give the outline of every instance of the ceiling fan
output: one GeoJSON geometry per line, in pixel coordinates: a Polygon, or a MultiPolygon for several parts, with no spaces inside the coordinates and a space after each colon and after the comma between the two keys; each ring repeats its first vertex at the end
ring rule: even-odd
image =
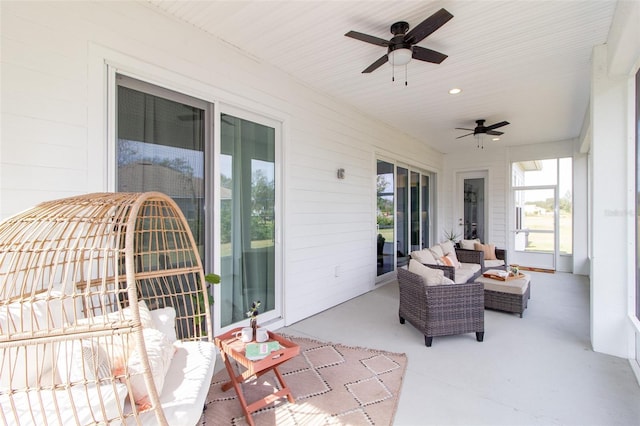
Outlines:
{"type": "Polygon", "coordinates": [[[390,30],[393,36],[390,40],[386,40],[373,36],[354,31],[349,31],[345,36],[387,48],[387,53],[361,72],[363,73],[370,73],[389,61],[394,66],[406,65],[412,58],[418,60],[439,64],[448,56],[436,51],[415,45],[434,32],[451,19],[453,15],[443,8],[436,12],[409,31],[409,23],[402,21],[397,22],[391,25],[390,30]]]}
{"type": "Polygon", "coordinates": [[[475,121],[477,125],[474,129],[464,128],[455,128],[458,130],[466,130],[472,132],[455,138],[458,139],[471,135],[475,135],[479,148],[482,144],[483,149],[483,142],[481,136],[485,134],[496,136],[504,135],[504,132],[496,131],[495,129],[511,124],[506,121],[499,122],[488,126],[483,125],[487,121],[483,119],[479,119],[475,121]]]}

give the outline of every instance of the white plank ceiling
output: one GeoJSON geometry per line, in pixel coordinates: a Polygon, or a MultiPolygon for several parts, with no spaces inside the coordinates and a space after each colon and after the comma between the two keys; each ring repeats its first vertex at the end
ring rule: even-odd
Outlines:
{"type": "Polygon", "coordinates": [[[161,1],[151,0],[150,4],[229,43],[250,56],[278,67],[306,85],[349,104],[366,114],[400,128],[443,153],[476,145],[473,137],[455,138],[466,133],[455,127],[474,128],[476,119],[487,119],[486,125],[505,120],[512,124],[499,129],[505,132],[500,141],[488,144],[512,145],[560,141],[578,137],[589,104],[592,47],[605,43],[615,8],[615,1],[515,0],[370,1],[161,1]],[[441,8],[448,10],[455,17],[417,45],[447,54],[447,58],[440,65],[413,60],[406,67],[408,85],[404,85],[405,67],[396,67],[395,82],[392,82],[392,67],[387,63],[368,75],[360,72],[386,52],[386,48],[345,37],[346,32],[353,30],[388,40],[393,36],[389,30],[392,23],[403,20],[412,28],[441,8]],[[451,96],[447,91],[454,87],[462,88],[462,94],[451,96]]]}

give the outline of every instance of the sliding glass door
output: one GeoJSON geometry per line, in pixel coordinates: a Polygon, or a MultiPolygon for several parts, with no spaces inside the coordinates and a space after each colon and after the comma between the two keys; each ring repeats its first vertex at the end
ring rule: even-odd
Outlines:
{"type": "Polygon", "coordinates": [[[118,75],[116,93],[116,153],[115,187],[117,191],[130,192],[158,191],[167,194],[178,204],[189,223],[207,272],[220,272],[222,284],[215,286],[214,327],[216,333],[248,321],[246,313],[254,301],[260,301],[260,317],[262,323],[281,317],[282,313],[278,260],[280,256],[276,235],[279,220],[276,214],[279,195],[277,172],[278,142],[281,134],[279,122],[226,106],[220,117],[220,127],[214,129],[213,104],[140,81],[118,75]],[[214,130],[220,134],[219,152],[214,147],[214,130]]]}
{"type": "Polygon", "coordinates": [[[222,328],[246,320],[246,314],[254,301],[260,301],[260,317],[266,321],[276,309],[275,260],[276,219],[275,214],[276,192],[276,171],[275,166],[276,144],[276,128],[227,114],[221,114],[220,187],[220,255],[222,279],[220,311],[222,328]]]}
{"type": "Polygon", "coordinates": [[[397,165],[390,161],[377,160],[377,178],[376,191],[377,203],[376,242],[377,276],[382,276],[393,271],[397,268],[406,266],[409,259],[410,252],[431,245],[431,233],[432,187],[434,181],[432,174],[419,171],[403,165],[397,165]]]}

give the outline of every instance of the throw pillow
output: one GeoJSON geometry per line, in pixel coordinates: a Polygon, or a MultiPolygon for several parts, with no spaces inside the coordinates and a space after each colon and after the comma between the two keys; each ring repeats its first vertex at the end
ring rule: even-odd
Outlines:
{"type": "Polygon", "coordinates": [[[491,244],[483,244],[477,243],[474,245],[474,249],[478,251],[484,251],[484,260],[496,260],[495,247],[495,245],[491,244]]]}
{"type": "Polygon", "coordinates": [[[444,254],[445,255],[449,254],[450,253],[455,253],[455,248],[453,242],[452,242],[449,240],[440,243],[440,245],[444,254]]]}
{"type": "Polygon", "coordinates": [[[468,240],[464,239],[459,242],[460,246],[462,249],[471,250],[475,250],[475,243],[479,243],[482,242],[478,239],[468,240]]]}
{"type": "Polygon", "coordinates": [[[432,252],[428,249],[422,249],[424,250],[419,250],[411,252],[411,258],[423,264],[430,264],[434,265],[438,263],[432,252]]]}
{"type": "MultiPolygon", "coordinates": [[[[144,341],[146,349],[146,354],[153,379],[156,389],[160,396],[164,385],[165,378],[170,366],[175,350],[173,345],[162,332],[155,329],[150,328],[143,330],[144,341]]],[[[140,412],[147,410],[152,407],[149,399],[148,392],[143,375],[144,369],[140,353],[135,349],[129,357],[126,368],[127,372],[130,376],[130,382],[133,399],[137,407],[140,412]]],[[[117,375],[122,374],[122,372],[115,372],[117,375]]]]}
{"type": "Polygon", "coordinates": [[[439,245],[435,245],[429,248],[429,249],[432,253],[436,259],[440,259],[441,257],[445,255],[441,246],[439,245]]]}
{"type": "Polygon", "coordinates": [[[157,309],[150,311],[150,314],[154,324],[154,328],[160,331],[165,334],[169,341],[173,343],[177,340],[175,325],[176,312],[174,308],[169,306],[164,308],[157,309]]]}
{"type": "MultiPolygon", "coordinates": [[[[112,369],[117,370],[124,368],[124,365],[135,345],[133,333],[128,333],[124,334],[116,334],[99,337],[95,339],[107,355],[108,361],[112,369]]],[[[132,319],[132,312],[130,306],[117,312],[80,319],[75,323],[78,325],[90,325],[116,322],[121,321],[128,321],[132,319]]],[[[138,304],[140,318],[143,329],[152,329],[155,327],[147,306],[144,301],[139,301],[138,304]]]]}
{"type": "Polygon", "coordinates": [[[455,253],[450,253],[440,258],[443,264],[444,265],[453,267],[456,269],[460,268],[460,264],[456,257],[455,253]]]}
{"type": "Polygon", "coordinates": [[[111,376],[111,369],[109,364],[107,355],[99,344],[89,339],[79,340],[75,339],[61,342],[58,347],[56,369],[59,376],[60,383],[64,384],[80,382],[85,380],[92,381],[106,378],[111,376]]]}
{"type": "Polygon", "coordinates": [[[411,259],[409,262],[409,271],[423,277],[424,282],[427,286],[434,285],[438,285],[442,283],[442,278],[444,278],[444,271],[437,269],[433,269],[426,266],[417,261],[411,259]]]}

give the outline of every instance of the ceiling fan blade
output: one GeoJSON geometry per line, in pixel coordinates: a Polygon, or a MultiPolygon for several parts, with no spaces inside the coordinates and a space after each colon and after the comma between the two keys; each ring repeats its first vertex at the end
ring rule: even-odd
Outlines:
{"type": "Polygon", "coordinates": [[[487,130],[492,130],[510,124],[510,123],[506,121],[502,121],[502,122],[497,123],[486,127],[487,130]]]}
{"type": "Polygon", "coordinates": [[[370,73],[384,64],[388,61],[388,57],[387,54],[385,54],[372,64],[364,70],[363,69],[362,73],[370,73]]]}
{"type": "Polygon", "coordinates": [[[354,31],[350,31],[344,35],[349,37],[365,42],[380,46],[388,47],[390,43],[386,40],[373,36],[358,32],[354,31]]]}
{"type": "Polygon", "coordinates": [[[419,24],[407,33],[404,40],[409,43],[414,44],[418,43],[438,29],[452,18],[453,15],[443,8],[426,19],[419,24]]]}
{"type": "Polygon", "coordinates": [[[457,137],[456,139],[458,139],[471,135],[475,134],[473,133],[474,132],[470,133],[457,137]]]}
{"type": "Polygon", "coordinates": [[[418,46],[413,46],[412,50],[413,50],[412,58],[423,61],[439,64],[449,56],[439,52],[429,49],[418,46]]]}
{"type": "Polygon", "coordinates": [[[461,130],[474,131],[474,129],[464,128],[454,128],[457,130],[461,130]]]}
{"type": "Polygon", "coordinates": [[[486,134],[490,135],[499,136],[504,134],[504,132],[496,131],[492,130],[488,130],[487,132],[486,130],[486,134]]]}

